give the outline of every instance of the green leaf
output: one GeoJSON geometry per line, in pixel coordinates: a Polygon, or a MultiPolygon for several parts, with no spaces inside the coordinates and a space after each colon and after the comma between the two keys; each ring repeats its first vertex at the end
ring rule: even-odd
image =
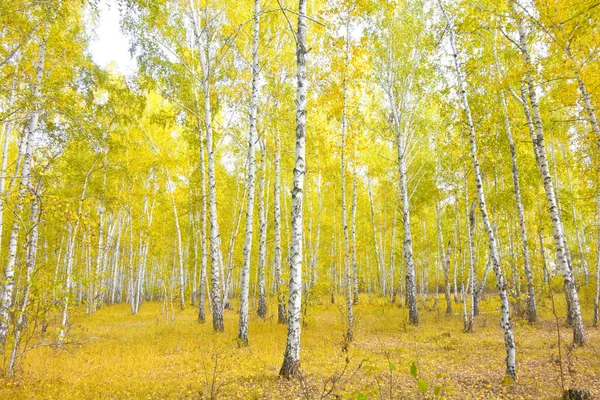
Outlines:
{"type": "Polygon", "coordinates": [[[436,385],[438,386],[435,386],[434,390],[434,394],[437,398],[441,392],[442,388],[440,385],[436,385]]]}
{"type": "Polygon", "coordinates": [[[412,376],[416,379],[418,379],[418,371],[417,367],[416,362],[413,361],[410,367],[410,372],[412,376]]]}
{"type": "Polygon", "coordinates": [[[422,380],[418,380],[417,385],[420,392],[426,393],[428,390],[428,384],[426,381],[422,380]]]}
{"type": "Polygon", "coordinates": [[[395,371],[397,368],[394,364],[390,363],[389,366],[389,370],[391,371],[395,371]]]}

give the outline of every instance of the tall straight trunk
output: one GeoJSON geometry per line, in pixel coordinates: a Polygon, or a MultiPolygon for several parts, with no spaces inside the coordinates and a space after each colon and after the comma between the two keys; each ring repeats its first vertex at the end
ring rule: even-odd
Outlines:
{"type": "MultiPolygon", "coordinates": [[[[229,299],[230,295],[233,295],[233,282],[232,277],[234,254],[235,246],[239,232],[239,228],[241,224],[242,217],[244,210],[244,203],[243,199],[247,194],[247,186],[245,183],[240,202],[240,187],[239,183],[233,207],[234,213],[232,220],[231,231],[229,239],[227,265],[226,270],[223,270],[224,266],[222,256],[220,256],[220,263],[224,276],[224,278],[221,283],[221,287],[223,291],[223,299],[222,301],[224,309],[232,309],[229,299]],[[239,211],[237,211],[239,202],[239,211]]],[[[240,279],[243,272],[240,268],[240,279]]]]}
{"type": "Polygon", "coordinates": [[[177,239],[176,246],[177,244],[177,255],[179,274],[179,287],[180,307],[182,311],[185,309],[185,275],[183,259],[183,253],[181,232],[178,213],[176,204],[175,195],[175,184],[172,180],[168,169],[166,169],[167,179],[167,184],[168,188],[171,193],[171,201],[172,205],[175,224],[177,239]]]}
{"type": "Polygon", "coordinates": [[[569,163],[567,159],[567,153],[564,146],[561,145],[561,149],[563,154],[563,158],[565,163],[565,168],[569,190],[571,197],[571,213],[576,236],[580,260],[584,276],[584,284],[589,284],[589,271],[586,254],[585,234],[580,231],[578,223],[578,217],[575,205],[575,198],[569,168],[569,163]]]}
{"type": "Polygon", "coordinates": [[[89,179],[92,173],[96,163],[96,160],[85,175],[82,191],[79,199],[77,213],[75,216],[75,223],[68,223],[68,232],[66,260],[66,272],[65,283],[63,291],[63,307],[58,342],[57,344],[59,348],[64,342],[66,335],[66,331],[68,323],[68,312],[70,296],[70,289],[72,285],[72,274],[75,255],[75,243],[80,225],[84,202],[89,179]]]}
{"type": "Polygon", "coordinates": [[[105,260],[104,257],[104,229],[105,223],[104,218],[105,214],[104,195],[106,185],[107,171],[107,153],[104,154],[103,169],[103,175],[102,192],[100,198],[100,203],[98,207],[98,236],[95,273],[91,283],[92,287],[92,295],[91,299],[88,299],[89,306],[92,313],[96,311],[98,295],[98,286],[102,286],[99,283],[104,265],[105,260]]]}
{"type": "Polygon", "coordinates": [[[208,259],[207,242],[207,209],[208,202],[206,186],[205,161],[203,139],[202,133],[200,129],[198,129],[199,137],[200,166],[201,182],[201,203],[201,225],[200,230],[201,252],[200,282],[199,285],[199,303],[198,322],[203,323],[206,321],[205,303],[207,283],[207,263],[208,259]]]}
{"type": "Polygon", "coordinates": [[[13,377],[21,342],[22,332],[25,327],[25,322],[27,318],[27,311],[36,264],[39,233],[40,215],[39,199],[41,195],[40,190],[40,185],[39,185],[32,201],[30,220],[31,224],[31,230],[28,239],[26,261],[26,269],[25,286],[23,290],[23,296],[15,325],[13,347],[11,352],[7,374],[9,378],[13,377]]]}
{"type": "MultiPolygon", "coordinates": [[[[208,194],[210,233],[211,280],[211,293],[213,317],[213,330],[216,332],[224,332],[223,313],[220,280],[220,269],[221,253],[219,237],[220,237],[219,228],[217,217],[215,159],[213,144],[212,115],[211,102],[211,84],[210,86],[211,73],[209,69],[208,61],[210,56],[208,46],[210,45],[206,42],[204,48],[199,52],[202,54],[204,75],[203,83],[204,107],[204,113],[206,128],[206,146],[208,157],[208,194]]],[[[210,36],[208,25],[205,30],[205,36],[208,40],[210,36]]]]}
{"type": "Polygon", "coordinates": [[[131,206],[128,213],[129,217],[129,249],[128,260],[129,264],[128,289],[128,296],[130,304],[131,313],[135,314],[136,311],[135,308],[134,281],[134,268],[133,255],[134,251],[133,246],[133,218],[131,206]]]}
{"type": "MultiPolygon", "coordinates": [[[[9,146],[12,127],[11,121],[7,119],[4,125],[4,133],[1,164],[0,171],[0,198],[3,200],[0,200],[0,255],[2,252],[3,215],[4,209],[4,204],[5,186],[7,166],[9,151],[9,146]]],[[[14,106],[17,77],[18,68],[15,68],[8,104],[9,110],[14,106]]]]}
{"type": "Polygon", "coordinates": [[[192,285],[191,304],[194,308],[198,294],[197,289],[198,291],[198,240],[196,240],[197,231],[198,231],[196,216],[197,216],[196,212],[192,210],[189,215],[191,231],[191,243],[190,243],[193,260],[192,263],[193,267],[192,271],[192,285]]]}
{"type": "Polygon", "coordinates": [[[597,119],[596,112],[591,102],[591,97],[578,71],[576,75],[578,85],[582,98],[584,107],[588,116],[588,120],[590,124],[598,142],[600,148],[600,127],[597,119]]]}
{"type": "Polygon", "coordinates": [[[389,290],[389,297],[391,303],[395,303],[396,290],[395,285],[395,244],[396,230],[397,212],[398,206],[396,201],[394,204],[394,210],[392,222],[391,235],[390,249],[389,256],[389,276],[388,280],[389,290]]]}
{"type": "Polygon", "coordinates": [[[351,223],[352,227],[352,261],[353,287],[353,300],[354,304],[359,304],[359,282],[357,268],[357,254],[356,223],[357,201],[357,175],[355,171],[353,174],[353,191],[352,214],[352,219],[351,223]]]}
{"type": "Polygon", "coordinates": [[[527,85],[535,129],[534,151],[537,155],[538,165],[541,173],[549,209],[558,264],[563,277],[565,293],[569,312],[569,319],[572,325],[573,333],[573,342],[577,345],[585,345],[584,327],[580,307],[578,295],[571,265],[567,253],[567,245],[562,218],[558,209],[557,200],[548,165],[544,140],[543,125],[536,91],[532,75],[533,67],[529,53],[524,23],[517,11],[513,0],[510,3],[517,21],[519,36],[519,49],[523,55],[524,61],[528,70],[525,75],[525,80],[527,85]]]}
{"type": "Polygon", "coordinates": [[[383,274],[380,256],[379,253],[379,244],[377,239],[377,235],[374,204],[372,189],[370,180],[368,178],[367,182],[369,199],[370,200],[371,220],[373,237],[374,253],[377,265],[377,271],[381,288],[383,293],[385,294],[385,274],[383,274]]]}
{"type": "Polygon", "coordinates": [[[597,212],[598,214],[597,218],[598,222],[597,245],[597,260],[596,265],[595,288],[594,303],[593,320],[593,324],[595,327],[598,326],[599,320],[599,312],[600,290],[600,191],[597,196],[597,212]]]}
{"type": "Polygon", "coordinates": [[[248,140],[248,165],[246,219],[245,241],[243,254],[244,258],[241,275],[240,314],[239,320],[238,339],[241,344],[248,345],[248,304],[250,273],[251,254],[253,234],[253,220],[255,188],[255,171],[256,167],[255,158],[255,143],[257,140],[256,128],[257,121],[258,101],[259,57],[258,53],[259,45],[259,26],[260,4],[260,0],[254,0],[254,20],[252,54],[252,82],[250,106],[250,126],[248,140]]]}
{"type": "Polygon", "coordinates": [[[292,247],[290,267],[288,331],[284,360],[279,375],[287,378],[298,377],[300,373],[300,342],[301,328],[300,321],[302,286],[302,246],[303,214],[303,199],[304,181],[306,170],[305,158],[306,128],[306,117],[307,89],[308,81],[306,73],[306,58],[308,51],[306,40],[306,16],[307,0],[299,0],[297,42],[297,87],[296,110],[296,141],[295,162],[292,195],[292,247]]]}
{"type": "Polygon", "coordinates": [[[443,234],[441,220],[441,212],[439,202],[436,205],[436,210],[438,233],[438,241],[440,256],[440,260],[442,267],[444,275],[444,289],[446,304],[446,314],[452,314],[452,304],[450,290],[451,286],[449,278],[449,267],[450,245],[449,243],[447,251],[445,250],[443,234]]]}
{"type": "Polygon", "coordinates": [[[408,191],[406,155],[408,147],[406,141],[404,132],[401,131],[401,126],[397,123],[396,141],[400,189],[400,196],[404,231],[403,252],[405,268],[405,286],[406,304],[409,309],[409,320],[411,324],[418,325],[419,320],[418,313],[417,296],[416,277],[414,259],[410,212],[410,200],[408,191]]]}
{"type": "Polygon", "coordinates": [[[321,184],[321,175],[318,176],[317,187],[318,208],[317,215],[317,228],[314,241],[314,245],[311,243],[310,260],[310,282],[309,287],[312,288],[316,285],[316,269],[318,262],[318,258],[320,243],[321,224],[322,218],[322,207],[321,184]]]}
{"type": "Polygon", "coordinates": [[[516,148],[514,143],[506,99],[503,91],[500,94],[505,123],[505,127],[508,139],[512,165],[512,176],[518,216],[523,256],[523,263],[525,275],[527,282],[527,297],[526,301],[527,307],[527,320],[530,324],[537,322],[537,311],[535,291],[529,255],[529,251],[524,209],[522,201],[516,148]]]}
{"type": "Polygon", "coordinates": [[[113,264],[114,262],[113,271],[114,269],[113,278],[111,284],[111,298],[110,300],[111,304],[115,304],[116,296],[117,292],[119,289],[119,279],[121,275],[120,267],[121,238],[124,221],[123,213],[120,213],[118,221],[118,231],[116,240],[115,245],[114,256],[113,254],[114,259],[113,264]]]}
{"type": "Polygon", "coordinates": [[[23,157],[23,164],[21,172],[19,190],[17,198],[14,206],[15,214],[9,240],[7,260],[5,266],[2,290],[0,301],[0,347],[4,347],[8,333],[10,316],[13,305],[15,266],[18,249],[18,241],[21,224],[21,215],[29,187],[31,170],[33,161],[33,154],[38,126],[38,122],[41,111],[41,88],[45,65],[46,47],[46,39],[44,38],[40,45],[36,70],[36,77],[33,89],[33,109],[29,115],[27,126],[24,132],[25,150],[23,157]]]}
{"type": "Polygon", "coordinates": [[[275,289],[277,297],[278,311],[278,323],[283,324],[287,322],[285,300],[285,296],[283,292],[282,267],[282,254],[281,231],[281,216],[280,171],[281,148],[280,143],[280,134],[277,130],[276,137],[276,141],[274,163],[274,223],[273,227],[274,233],[274,258],[273,265],[274,271],[275,289]]]}
{"type": "Polygon", "coordinates": [[[450,43],[452,48],[457,80],[461,99],[464,110],[469,131],[469,136],[470,150],[478,200],[483,223],[489,242],[490,260],[497,279],[497,286],[501,303],[501,326],[504,331],[504,338],[506,350],[506,375],[515,381],[517,376],[516,365],[516,347],[510,319],[510,314],[508,297],[503,273],[500,266],[496,237],[491,224],[487,209],[487,205],[483,188],[483,181],[477,154],[476,136],[465,84],[463,78],[455,42],[454,33],[454,27],[443,6],[441,0],[437,0],[448,24],[450,36],[450,43]]]}
{"type": "MultiPolygon", "coordinates": [[[[469,333],[473,331],[473,323],[475,314],[476,288],[475,262],[474,257],[474,233],[475,223],[473,207],[469,207],[468,182],[467,180],[466,167],[464,176],[465,180],[465,216],[467,229],[469,261],[469,280],[470,284],[469,288],[471,297],[471,301],[468,314],[466,318],[464,330],[469,333]]],[[[465,298],[465,306],[466,304],[466,296],[465,298]]]]}
{"type": "Polygon", "coordinates": [[[267,215],[265,204],[266,200],[265,197],[266,175],[267,172],[266,167],[266,145],[264,142],[261,147],[261,169],[262,173],[259,188],[259,254],[257,279],[258,281],[258,308],[257,313],[260,318],[265,318],[267,314],[267,300],[266,295],[265,272],[267,254],[266,253],[267,215]]]}
{"type": "Polygon", "coordinates": [[[347,126],[347,73],[349,62],[349,42],[350,38],[349,25],[349,18],[346,24],[345,51],[345,65],[343,75],[343,101],[342,116],[341,139],[341,195],[342,223],[344,238],[344,266],[347,322],[345,338],[350,343],[353,339],[353,334],[354,318],[353,313],[352,282],[350,268],[350,251],[349,236],[347,218],[346,193],[346,179],[345,181],[346,169],[345,154],[347,126]]]}

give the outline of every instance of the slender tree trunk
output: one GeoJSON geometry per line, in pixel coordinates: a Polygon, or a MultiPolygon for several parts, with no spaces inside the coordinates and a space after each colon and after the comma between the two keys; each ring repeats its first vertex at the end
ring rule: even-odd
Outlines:
{"type": "Polygon", "coordinates": [[[306,41],[306,12],[307,4],[306,0],[299,0],[297,43],[297,88],[296,111],[296,154],[292,194],[292,248],[290,268],[288,331],[286,347],[283,363],[279,373],[282,376],[287,378],[298,377],[300,373],[300,340],[301,328],[300,321],[302,286],[302,240],[303,218],[303,199],[304,181],[306,170],[305,148],[306,138],[306,117],[307,89],[308,81],[306,73],[306,56],[308,52],[306,41]]]}
{"type": "Polygon", "coordinates": [[[523,255],[523,263],[525,275],[527,282],[527,320],[530,324],[537,322],[537,311],[535,291],[532,272],[530,263],[528,243],[527,232],[525,221],[525,216],[521,193],[519,174],[517,159],[517,154],[511,128],[506,99],[503,92],[500,93],[505,122],[505,127],[509,143],[509,147],[511,155],[512,167],[512,176],[518,215],[523,255]]]}
{"type": "Polygon", "coordinates": [[[595,284],[594,308],[593,317],[593,326],[597,328],[599,321],[599,311],[600,289],[600,191],[597,196],[597,211],[598,215],[597,217],[598,223],[597,252],[597,256],[595,284]]]}
{"type": "Polygon", "coordinates": [[[278,323],[283,324],[287,323],[285,300],[285,296],[283,292],[282,267],[281,228],[281,211],[280,178],[280,159],[281,157],[280,134],[277,130],[276,137],[276,145],[274,163],[274,229],[274,271],[275,289],[277,297],[278,309],[278,323]]]}
{"type": "Polygon", "coordinates": [[[68,223],[68,232],[66,262],[66,276],[63,294],[63,307],[61,321],[61,327],[59,332],[58,347],[60,347],[64,342],[66,335],[66,331],[68,323],[68,311],[70,296],[70,291],[72,284],[72,273],[75,254],[75,243],[80,224],[83,208],[86,193],[89,179],[97,162],[95,160],[91,167],[88,171],[84,179],[82,191],[79,200],[78,208],[75,217],[75,223],[68,223]]]}
{"type": "Polygon", "coordinates": [[[259,24],[260,4],[260,0],[254,0],[254,31],[252,53],[252,88],[250,104],[250,126],[248,142],[248,165],[246,223],[244,251],[244,258],[241,275],[240,314],[239,320],[238,339],[242,345],[248,345],[248,304],[250,273],[251,254],[253,234],[253,220],[255,188],[255,171],[256,167],[255,158],[255,142],[257,141],[256,126],[257,121],[258,99],[259,59],[258,53],[259,43],[259,24]]]}
{"type": "Polygon", "coordinates": [[[584,276],[584,284],[588,285],[589,281],[589,270],[586,255],[586,251],[585,234],[582,234],[579,228],[578,222],[578,218],[575,206],[573,187],[569,170],[569,163],[567,159],[567,153],[564,146],[561,146],[563,157],[565,164],[565,168],[569,190],[571,197],[571,212],[578,248],[580,261],[584,276]]]}
{"type": "Polygon", "coordinates": [[[504,338],[506,350],[506,375],[515,381],[517,376],[516,367],[516,347],[510,319],[510,314],[508,297],[504,277],[500,265],[497,246],[496,237],[491,224],[487,209],[487,205],[483,188],[483,182],[477,152],[475,129],[473,123],[467,94],[458,57],[454,36],[454,28],[440,0],[437,0],[448,24],[451,44],[460,94],[469,130],[470,151],[472,160],[478,200],[483,223],[485,229],[488,237],[491,263],[497,279],[497,286],[501,303],[501,325],[504,331],[504,338]]]}
{"type": "MultiPolygon", "coordinates": [[[[2,152],[2,157],[0,171],[0,244],[0,254],[2,254],[3,213],[4,209],[5,184],[9,151],[9,146],[12,127],[10,120],[7,120],[4,124],[4,134],[2,152]]],[[[18,68],[15,68],[8,105],[10,110],[14,106],[17,77],[18,68]]]]}
{"type": "MultiPolygon", "coordinates": [[[[476,277],[475,272],[474,249],[474,230],[475,226],[474,203],[470,208],[469,205],[468,184],[467,180],[466,167],[465,170],[465,208],[469,255],[469,276],[471,300],[468,316],[466,320],[464,331],[469,333],[473,331],[473,324],[476,308],[475,309],[476,293],[476,277]]],[[[465,302],[466,304],[466,297],[465,302]]]]}
{"type": "Polygon", "coordinates": [[[344,238],[344,265],[346,302],[347,324],[345,338],[350,343],[353,339],[353,333],[354,319],[352,305],[353,305],[352,290],[352,282],[350,268],[350,251],[349,236],[347,218],[346,193],[346,182],[345,178],[346,172],[345,158],[347,125],[347,73],[349,62],[349,42],[350,38],[349,25],[349,18],[346,27],[345,50],[345,65],[343,75],[343,101],[342,118],[341,141],[341,195],[342,223],[344,238]]]}
{"type": "Polygon", "coordinates": [[[419,320],[418,315],[416,277],[413,250],[410,214],[410,200],[408,191],[406,158],[407,147],[405,142],[404,135],[400,130],[400,126],[398,126],[398,131],[396,135],[398,157],[398,161],[400,188],[400,194],[404,232],[403,252],[406,275],[405,291],[406,295],[406,303],[409,309],[409,320],[411,324],[418,325],[419,320]]]}
{"type": "Polygon", "coordinates": [[[10,315],[13,305],[15,283],[14,279],[15,271],[15,266],[18,249],[18,240],[21,223],[20,219],[30,182],[30,177],[33,160],[33,155],[38,127],[38,122],[41,110],[41,88],[45,65],[46,47],[46,39],[44,38],[40,45],[36,70],[36,78],[33,90],[33,99],[34,97],[33,110],[29,115],[27,126],[24,132],[25,150],[23,157],[23,164],[21,174],[21,180],[18,194],[15,205],[15,215],[9,240],[7,260],[5,266],[2,290],[0,301],[0,347],[4,348],[8,332],[10,315]]]}
{"type": "Polygon", "coordinates": [[[367,182],[369,199],[370,200],[371,220],[373,236],[374,253],[377,265],[377,271],[381,288],[383,293],[385,293],[385,274],[383,274],[380,256],[379,253],[379,244],[377,238],[376,224],[375,217],[374,203],[372,189],[370,180],[368,178],[367,182]]]}
{"type": "Polygon", "coordinates": [[[168,169],[166,169],[167,177],[167,184],[168,188],[171,193],[171,200],[174,216],[177,239],[177,254],[179,274],[179,287],[180,307],[182,311],[185,309],[185,276],[183,258],[182,240],[179,220],[179,216],[177,210],[175,196],[175,183],[171,179],[170,174],[168,169]]]}
{"type": "MultiPolygon", "coordinates": [[[[201,185],[202,204],[201,208],[201,225],[200,230],[201,252],[202,252],[201,259],[200,277],[199,294],[199,305],[198,322],[203,324],[206,320],[205,302],[207,283],[207,263],[208,259],[207,242],[207,210],[208,200],[206,190],[205,158],[202,132],[198,128],[199,137],[199,141],[201,185]]],[[[209,302],[211,298],[209,295],[209,302]]]]}
{"type": "MultiPolygon", "coordinates": [[[[210,234],[211,279],[211,291],[213,318],[213,330],[216,332],[224,332],[223,313],[220,282],[220,263],[221,253],[219,235],[219,227],[217,218],[216,191],[215,157],[213,146],[212,115],[210,95],[211,88],[210,85],[210,73],[208,64],[209,56],[208,43],[205,43],[205,48],[200,50],[203,55],[204,77],[203,83],[204,89],[204,112],[206,128],[206,145],[208,157],[208,189],[209,194],[208,198],[209,208],[210,234]]],[[[210,37],[209,30],[206,29],[205,38],[210,37]]]]}
{"type": "Polygon", "coordinates": [[[578,295],[572,269],[567,252],[567,244],[562,219],[558,207],[557,200],[548,165],[544,140],[543,125],[536,92],[531,71],[532,64],[528,50],[527,39],[524,24],[517,11],[513,0],[510,0],[514,15],[517,20],[520,41],[519,47],[528,70],[525,75],[535,128],[535,139],[533,143],[546,194],[553,229],[553,233],[558,263],[563,279],[569,314],[573,330],[573,340],[575,345],[585,345],[585,335],[578,295]]]}
{"type": "Polygon", "coordinates": [[[265,270],[267,259],[266,237],[267,233],[267,215],[265,205],[265,192],[267,167],[266,158],[266,145],[264,142],[261,147],[261,176],[259,192],[259,249],[258,272],[258,308],[257,313],[260,318],[265,318],[267,314],[267,303],[265,277],[265,270]]]}
{"type": "Polygon", "coordinates": [[[356,223],[357,201],[357,176],[355,171],[353,174],[353,192],[352,215],[352,222],[351,220],[352,228],[352,271],[354,283],[353,286],[353,300],[354,304],[359,304],[359,282],[357,268],[357,254],[356,223]]]}
{"type": "Polygon", "coordinates": [[[446,314],[452,314],[453,310],[452,311],[451,290],[451,286],[449,278],[449,267],[450,245],[449,243],[447,251],[445,250],[443,234],[441,220],[441,213],[439,205],[439,201],[436,205],[438,230],[438,240],[440,255],[440,262],[441,262],[444,275],[444,290],[446,303],[447,305],[446,310],[446,314]]]}
{"type": "Polygon", "coordinates": [[[596,292],[594,295],[594,326],[598,326],[598,302],[600,299],[600,191],[596,199],[598,206],[598,232],[597,247],[596,272],[596,292]]]}
{"type": "Polygon", "coordinates": [[[36,265],[40,218],[39,199],[41,195],[40,190],[40,185],[38,185],[37,193],[33,193],[34,197],[32,203],[30,220],[31,224],[31,231],[28,238],[26,264],[26,277],[25,286],[23,290],[23,296],[17,318],[14,331],[14,338],[13,347],[11,352],[7,374],[9,379],[13,377],[21,342],[21,335],[26,326],[27,316],[27,312],[32,284],[33,276],[36,265]]]}

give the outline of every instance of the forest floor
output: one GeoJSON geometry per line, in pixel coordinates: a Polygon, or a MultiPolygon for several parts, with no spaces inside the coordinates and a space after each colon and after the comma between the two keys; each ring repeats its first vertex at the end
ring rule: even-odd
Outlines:
{"type": "MultiPolygon", "coordinates": [[[[344,316],[341,306],[326,303],[308,308],[302,332],[302,379],[290,381],[277,377],[286,342],[286,326],[276,324],[276,308],[270,302],[269,317],[264,321],[253,315],[250,324],[250,347],[239,347],[236,340],[238,312],[230,310],[225,313],[225,334],[213,334],[211,319],[202,325],[197,323],[196,309],[190,306],[184,311],[177,310],[168,324],[161,303],[143,303],[138,315],[131,315],[128,305],[108,306],[89,316],[83,316],[83,310],[76,310],[72,318],[69,344],[62,349],[40,347],[26,353],[15,379],[0,381],[0,399],[40,398],[49,399],[122,399],[169,399],[228,398],[246,399],[349,398],[361,399],[433,398],[436,385],[442,388],[440,398],[560,398],[561,390],[557,329],[548,299],[540,299],[541,322],[532,327],[523,321],[514,321],[518,356],[518,381],[514,384],[503,382],[505,351],[495,296],[482,303],[482,315],[476,318],[474,334],[462,333],[462,305],[454,303],[454,315],[446,317],[443,295],[437,310],[421,310],[419,327],[407,325],[407,309],[363,296],[355,308],[356,320],[355,339],[345,353],[343,349],[344,316]],[[410,371],[414,361],[422,389],[428,386],[426,394],[421,392],[410,371]]],[[[566,387],[590,389],[594,398],[600,398],[600,329],[586,325],[587,347],[573,349],[571,333],[561,320],[562,362],[566,387]]],[[[591,315],[585,314],[585,321],[589,323],[591,315]]]]}

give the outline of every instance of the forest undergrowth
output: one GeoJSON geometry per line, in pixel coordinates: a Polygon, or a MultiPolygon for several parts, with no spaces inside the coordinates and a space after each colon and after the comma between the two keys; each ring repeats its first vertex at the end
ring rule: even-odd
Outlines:
{"type": "MultiPolygon", "coordinates": [[[[497,398],[561,398],[561,361],[565,387],[590,389],[594,399],[600,396],[600,330],[589,328],[587,347],[572,348],[572,332],[564,327],[564,318],[560,318],[562,354],[558,352],[556,324],[550,299],[546,296],[540,301],[540,321],[534,326],[515,318],[515,331],[519,354],[519,375],[516,384],[503,381],[504,371],[501,367],[505,352],[498,320],[498,301],[490,294],[482,304],[482,312],[475,320],[474,333],[463,333],[462,315],[457,311],[451,316],[445,316],[441,297],[436,308],[432,307],[433,299],[429,298],[427,308],[422,309],[422,323],[416,328],[408,324],[408,310],[362,294],[356,310],[355,340],[349,345],[344,344],[343,298],[339,297],[334,305],[324,299],[314,302],[303,316],[302,377],[295,381],[278,377],[279,363],[285,347],[286,325],[277,324],[276,299],[270,299],[268,316],[264,321],[251,312],[250,327],[252,338],[248,347],[238,347],[234,329],[238,316],[237,311],[225,310],[225,334],[214,334],[210,324],[198,324],[196,308],[188,306],[185,311],[165,312],[165,303],[145,302],[137,315],[131,315],[128,304],[103,307],[96,314],[85,316],[83,306],[75,310],[70,342],[61,349],[50,346],[35,347],[25,355],[14,380],[0,382],[0,399],[36,398],[59,399],[115,398],[152,399],[178,398],[183,399],[224,398],[249,399],[310,399],[341,398],[370,399],[413,398],[497,398]]],[[[564,299],[555,296],[557,315],[564,315],[564,299]]],[[[584,314],[584,321],[590,321],[590,315],[584,314]]]]}

